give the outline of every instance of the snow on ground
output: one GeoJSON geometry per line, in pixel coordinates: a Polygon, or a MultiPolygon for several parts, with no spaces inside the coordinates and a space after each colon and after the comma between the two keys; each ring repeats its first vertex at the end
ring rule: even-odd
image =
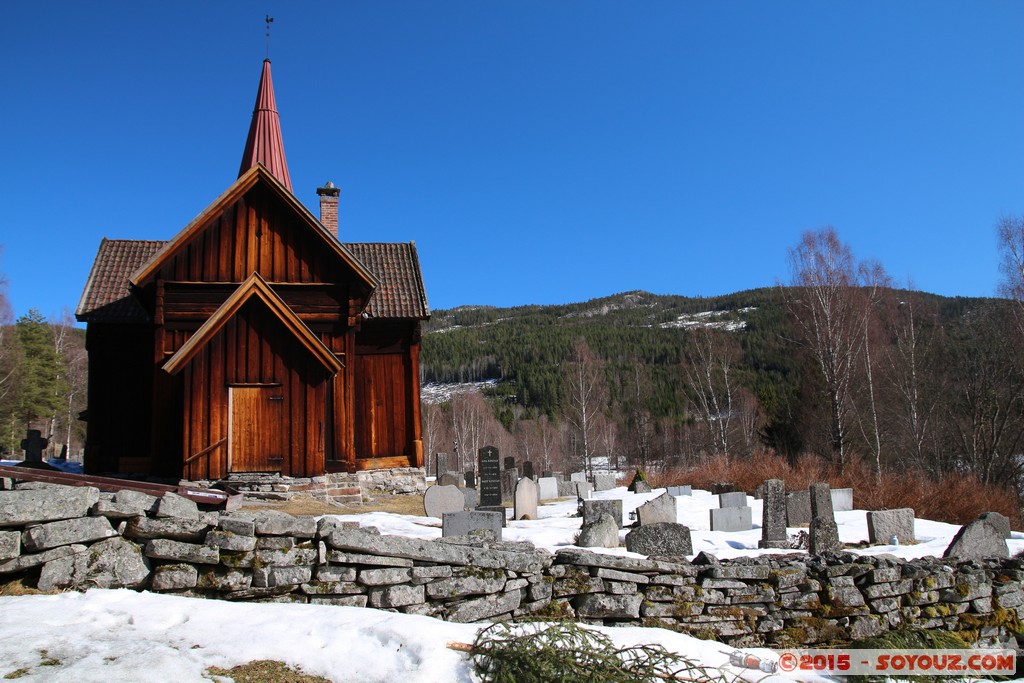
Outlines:
{"type": "MultiPolygon", "coordinates": [[[[202,674],[208,666],[229,667],[260,659],[278,660],[333,681],[427,683],[473,681],[472,668],[466,656],[445,647],[451,641],[471,643],[482,625],[454,624],[420,616],[398,614],[363,608],[281,604],[241,604],[120,590],[93,590],[88,592],[0,598],[0,677],[25,669],[18,681],[63,683],[160,682],[199,683],[212,680],[202,674]],[[59,664],[43,665],[48,658],[59,664]]],[[[751,532],[710,532],[708,510],[717,506],[717,497],[705,491],[694,491],[692,496],[678,497],[678,521],[690,527],[695,552],[706,551],[724,559],[783,551],[757,550],[760,535],[761,501],[750,499],[755,527],[751,532]]],[[[718,668],[730,678],[740,675],[750,681],[793,680],[729,666],[730,647],[661,629],[627,627],[602,629],[619,647],[656,642],[705,666],[718,668]]],[[[510,522],[503,536],[508,540],[528,540],[549,551],[570,545],[580,526],[574,499],[541,506],[538,519],[510,522]]],[[[959,526],[916,519],[917,545],[878,546],[857,551],[866,554],[888,553],[906,558],[941,554],[959,526]]],[[[382,533],[422,538],[440,538],[440,519],[380,513],[338,516],[378,528],[382,533]]],[[[865,511],[836,512],[841,541],[852,544],[867,539],[865,511]]],[[[596,498],[621,498],[625,514],[665,491],[660,488],[649,494],[631,494],[623,487],[595,494],[596,498]]],[[[1008,543],[1011,554],[1024,550],[1024,534],[1015,531],[1008,543]]],[[[774,658],[770,650],[750,648],[749,653],[774,658]]],[[[624,549],[600,551],[628,555],[624,549]]]]}

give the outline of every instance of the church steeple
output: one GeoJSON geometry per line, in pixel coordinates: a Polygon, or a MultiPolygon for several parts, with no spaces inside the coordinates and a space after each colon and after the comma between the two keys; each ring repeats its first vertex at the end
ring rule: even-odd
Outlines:
{"type": "Polygon", "coordinates": [[[239,177],[257,163],[263,164],[289,191],[293,191],[284,151],[283,141],[272,82],[270,60],[264,59],[256,102],[239,173],[239,177]]]}

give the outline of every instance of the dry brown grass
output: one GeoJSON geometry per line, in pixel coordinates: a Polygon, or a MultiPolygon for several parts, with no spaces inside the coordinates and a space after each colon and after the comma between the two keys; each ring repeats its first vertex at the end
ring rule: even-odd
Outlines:
{"type": "Polygon", "coordinates": [[[833,488],[853,488],[857,509],[876,510],[912,507],[917,517],[956,524],[965,524],[990,511],[999,512],[1009,517],[1014,528],[1021,528],[1021,514],[1015,494],[1004,489],[983,485],[972,477],[955,474],[936,481],[919,472],[884,472],[878,480],[865,462],[854,461],[841,472],[820,457],[806,456],[791,464],[785,457],[763,452],[743,461],[730,461],[722,456],[696,468],[647,474],[651,484],[657,487],[685,484],[707,490],[715,483],[732,482],[740,489],[751,492],[766,479],[784,479],[788,491],[805,489],[815,482],[827,482],[833,488]]]}
{"type": "Polygon", "coordinates": [[[282,662],[270,660],[260,660],[226,669],[215,667],[209,667],[205,672],[210,675],[229,677],[236,683],[332,683],[329,679],[304,673],[300,670],[292,669],[282,662]]]}
{"type": "Polygon", "coordinates": [[[295,515],[319,516],[324,515],[347,515],[371,512],[390,512],[403,515],[424,516],[423,495],[382,495],[374,496],[373,502],[345,505],[333,505],[307,496],[297,497],[287,501],[246,501],[243,506],[247,510],[272,509],[295,515]]]}
{"type": "Polygon", "coordinates": [[[23,579],[19,578],[0,584],[0,597],[10,597],[26,595],[39,595],[44,594],[44,592],[25,584],[23,579]]]}

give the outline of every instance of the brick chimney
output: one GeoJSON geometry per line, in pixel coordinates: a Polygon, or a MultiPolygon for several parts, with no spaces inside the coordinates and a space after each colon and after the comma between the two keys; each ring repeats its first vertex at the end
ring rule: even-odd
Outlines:
{"type": "Polygon", "coordinates": [[[317,193],[320,198],[320,221],[325,228],[338,239],[338,205],[340,190],[332,182],[328,181],[324,186],[317,189],[317,193]]]}

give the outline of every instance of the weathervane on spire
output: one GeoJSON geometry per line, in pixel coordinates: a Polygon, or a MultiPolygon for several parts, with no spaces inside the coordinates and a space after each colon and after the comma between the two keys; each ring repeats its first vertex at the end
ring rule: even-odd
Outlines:
{"type": "Polygon", "coordinates": [[[269,61],[269,52],[270,30],[270,25],[274,22],[274,18],[266,15],[265,22],[266,20],[266,57],[269,61]]]}

